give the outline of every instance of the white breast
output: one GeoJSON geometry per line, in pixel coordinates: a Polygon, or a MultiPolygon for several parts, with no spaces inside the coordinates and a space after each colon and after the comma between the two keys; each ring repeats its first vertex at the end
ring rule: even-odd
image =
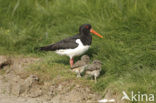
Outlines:
{"type": "Polygon", "coordinates": [[[73,49],[66,49],[56,50],[56,53],[62,55],[66,55],[70,57],[71,58],[75,57],[73,56],[78,56],[84,53],[88,50],[90,46],[88,45],[84,46],[79,38],[78,40],[77,38],[76,43],[78,43],[78,47],[77,47],[73,49]]]}

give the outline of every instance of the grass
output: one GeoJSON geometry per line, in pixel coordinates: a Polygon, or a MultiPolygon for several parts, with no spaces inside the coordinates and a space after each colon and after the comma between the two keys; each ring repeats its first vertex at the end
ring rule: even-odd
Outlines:
{"type": "MultiPolygon", "coordinates": [[[[0,0],[0,54],[11,55],[30,55],[40,57],[44,62],[37,64],[31,68],[33,72],[34,71],[43,75],[49,75],[52,79],[59,75],[65,78],[71,79],[75,78],[73,74],[69,72],[68,58],[56,55],[52,52],[53,53],[42,53],[34,51],[34,47],[36,47],[54,43],[59,40],[76,34],[78,32],[78,28],[81,24],[88,23],[92,24],[93,29],[104,36],[104,40],[94,36],[93,37],[93,43],[91,49],[87,53],[94,59],[100,59],[103,63],[103,69],[102,74],[98,80],[97,84],[92,84],[93,89],[98,92],[103,92],[112,85],[122,91],[123,89],[128,92],[132,91],[140,91],[144,93],[156,93],[156,70],[155,72],[156,66],[156,29],[156,1],[154,0],[85,0],[11,0],[0,0]]],[[[83,78],[82,81],[86,81],[83,78]]],[[[87,82],[91,82],[88,79],[87,82]]]]}

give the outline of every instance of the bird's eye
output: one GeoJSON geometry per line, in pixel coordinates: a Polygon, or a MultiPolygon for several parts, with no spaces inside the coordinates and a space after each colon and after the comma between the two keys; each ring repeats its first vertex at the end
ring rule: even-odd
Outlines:
{"type": "Polygon", "coordinates": [[[86,26],[84,27],[87,29],[90,27],[86,26]]]}

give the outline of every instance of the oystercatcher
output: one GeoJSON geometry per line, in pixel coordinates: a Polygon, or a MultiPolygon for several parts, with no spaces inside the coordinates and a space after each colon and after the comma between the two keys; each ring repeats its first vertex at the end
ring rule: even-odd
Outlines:
{"type": "Polygon", "coordinates": [[[94,60],[93,63],[88,65],[85,69],[85,74],[91,76],[92,78],[93,76],[96,83],[97,76],[98,78],[100,75],[101,70],[102,68],[101,69],[102,63],[102,62],[98,60],[94,60]]]}
{"type": "Polygon", "coordinates": [[[69,56],[70,58],[70,66],[72,67],[74,62],[73,58],[76,56],[78,56],[86,52],[89,48],[92,42],[92,35],[91,37],[90,32],[100,37],[101,38],[103,38],[103,36],[99,34],[95,31],[92,29],[90,24],[82,24],[84,25],[80,26],[79,31],[80,32],[76,35],[72,37],[67,38],[58,42],[57,43],[42,47],[38,48],[41,50],[48,51],[55,51],[57,54],[69,56]]]}
{"type": "Polygon", "coordinates": [[[85,55],[84,54],[81,58],[81,60],[79,60],[75,63],[74,64],[71,69],[73,69],[71,70],[77,74],[77,77],[82,77],[80,76],[84,73],[87,66],[90,62],[90,60],[89,56],[85,55]]]}

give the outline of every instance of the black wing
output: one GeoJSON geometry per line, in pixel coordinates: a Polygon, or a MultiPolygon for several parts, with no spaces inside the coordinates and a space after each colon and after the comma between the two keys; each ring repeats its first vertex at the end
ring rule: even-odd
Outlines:
{"type": "Polygon", "coordinates": [[[75,36],[68,38],[65,39],[58,42],[57,43],[42,47],[38,48],[41,50],[48,51],[53,51],[61,49],[73,49],[77,47],[79,45],[75,42],[77,38],[78,39],[79,39],[79,35],[75,35],[75,36]]]}

